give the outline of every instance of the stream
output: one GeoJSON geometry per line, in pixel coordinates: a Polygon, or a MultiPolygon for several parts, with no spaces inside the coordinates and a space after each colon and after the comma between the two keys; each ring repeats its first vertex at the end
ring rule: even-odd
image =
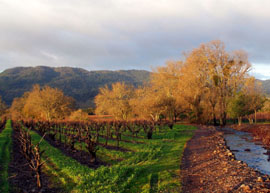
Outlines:
{"type": "Polygon", "coordinates": [[[258,170],[259,171],[264,174],[266,174],[270,175],[270,156],[265,154],[270,153],[263,146],[260,142],[254,142],[253,139],[252,134],[251,134],[247,132],[239,131],[229,128],[225,128],[221,130],[225,131],[224,132],[224,137],[226,141],[227,145],[234,154],[236,159],[244,162],[249,165],[248,166],[258,170]]]}

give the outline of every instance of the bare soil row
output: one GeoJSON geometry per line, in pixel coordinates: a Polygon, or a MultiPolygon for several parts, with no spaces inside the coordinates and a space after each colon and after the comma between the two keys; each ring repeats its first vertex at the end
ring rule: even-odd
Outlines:
{"type": "MultiPolygon", "coordinates": [[[[91,163],[90,161],[91,159],[91,155],[85,151],[76,149],[72,149],[68,147],[63,143],[56,142],[56,141],[51,139],[47,134],[44,139],[45,140],[51,145],[54,147],[59,149],[63,154],[72,158],[76,160],[80,163],[94,169],[97,168],[102,165],[108,165],[104,162],[103,162],[97,158],[96,162],[95,163],[91,163]]],[[[40,132],[39,131],[35,131],[41,136],[42,136],[40,132]]]]}
{"type": "Polygon", "coordinates": [[[20,143],[18,139],[19,133],[18,131],[14,130],[13,129],[12,140],[12,146],[11,161],[9,165],[9,181],[11,189],[11,192],[17,193],[21,193],[21,192],[25,193],[34,192],[32,193],[39,192],[45,192],[52,193],[61,192],[61,190],[52,186],[53,183],[50,180],[49,176],[47,176],[43,171],[41,174],[42,185],[42,189],[37,188],[35,175],[33,171],[29,166],[26,159],[20,150],[20,143]]]}

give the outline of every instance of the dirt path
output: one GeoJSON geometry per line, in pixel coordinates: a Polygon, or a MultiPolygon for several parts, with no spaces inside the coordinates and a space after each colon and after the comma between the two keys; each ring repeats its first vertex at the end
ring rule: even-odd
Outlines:
{"type": "Polygon", "coordinates": [[[183,193],[214,192],[270,192],[270,181],[269,176],[261,174],[240,161],[235,160],[233,153],[227,149],[222,132],[218,131],[213,127],[200,127],[195,133],[194,137],[188,142],[182,160],[182,175],[183,193]]]}

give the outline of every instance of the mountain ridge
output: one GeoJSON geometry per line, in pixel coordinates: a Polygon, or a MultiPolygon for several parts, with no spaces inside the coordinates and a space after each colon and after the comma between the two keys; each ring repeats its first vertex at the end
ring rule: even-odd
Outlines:
{"type": "Polygon", "coordinates": [[[263,91],[268,95],[270,95],[270,79],[266,80],[259,80],[262,84],[263,91]]]}
{"type": "Polygon", "coordinates": [[[137,87],[138,86],[148,82],[150,77],[151,72],[144,70],[123,70],[113,71],[107,70],[93,71],[89,71],[81,68],[65,67],[56,67],[39,66],[35,67],[18,67],[7,69],[0,73],[0,94],[5,102],[9,105],[11,104],[14,98],[22,96],[24,92],[31,90],[34,84],[39,84],[42,86],[47,85],[56,88],[61,89],[65,94],[65,95],[73,97],[76,100],[79,107],[86,107],[93,106],[93,99],[98,93],[99,88],[117,82],[124,82],[128,84],[131,84],[137,87]]]}

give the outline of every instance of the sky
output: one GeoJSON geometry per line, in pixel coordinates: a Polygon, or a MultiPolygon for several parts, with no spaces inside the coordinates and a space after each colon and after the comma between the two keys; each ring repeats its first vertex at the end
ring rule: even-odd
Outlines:
{"type": "Polygon", "coordinates": [[[55,67],[64,66],[78,67],[90,70],[151,69],[163,65],[169,60],[180,60],[183,56],[183,52],[189,51],[203,43],[213,40],[220,40],[224,42],[228,51],[239,49],[245,50],[249,55],[249,59],[253,66],[251,74],[260,79],[270,79],[270,0],[264,0],[54,0],[0,0],[0,71],[17,66],[38,66],[42,65],[55,67]]]}

